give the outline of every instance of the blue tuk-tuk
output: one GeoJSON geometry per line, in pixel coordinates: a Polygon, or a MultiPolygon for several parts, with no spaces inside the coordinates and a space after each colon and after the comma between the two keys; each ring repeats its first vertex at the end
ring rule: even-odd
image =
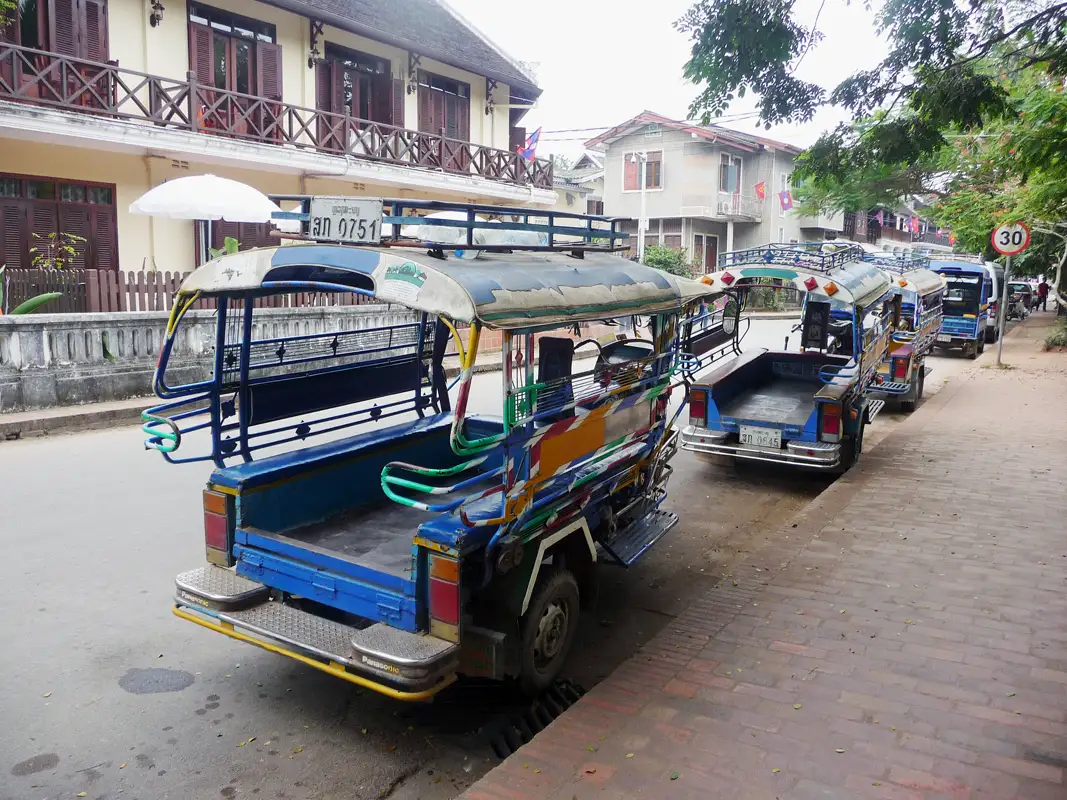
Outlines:
{"type": "Polygon", "coordinates": [[[875,264],[888,273],[893,299],[889,320],[891,336],[886,359],[879,367],[872,396],[898,399],[902,411],[913,412],[924,393],[925,378],[929,371],[925,363],[927,357],[932,351],[942,323],[942,303],[946,284],[941,276],[927,268],[930,260],[925,256],[916,254],[866,253],[865,260],[875,264]]]}
{"type": "Polygon", "coordinates": [[[516,678],[529,693],[541,690],[557,676],[574,637],[578,607],[593,596],[597,561],[629,566],[678,522],[661,507],[677,442],[668,405],[681,351],[722,350],[722,323],[701,304],[712,288],[622,259],[618,221],[602,217],[550,214],[509,208],[392,200],[300,198],[303,236],[314,241],[224,255],[192,272],[179,291],[157,368],[156,391],[167,402],[146,412],[147,444],[173,462],[208,460],[215,464],[203,495],[207,565],[178,575],[174,614],[212,630],[266,648],[375,691],[406,700],[428,699],[461,675],[516,678]],[[341,330],[280,330],[256,313],[263,300],[296,292],[350,293],[405,313],[402,321],[375,324],[375,314],[353,314],[341,330]],[[172,356],[186,313],[200,300],[218,307],[213,372],[204,380],[174,386],[172,356]],[[501,344],[500,416],[480,416],[468,412],[482,335],[499,331],[501,344]],[[634,315],[641,321],[627,333],[582,340],[580,326],[634,315]],[[210,434],[210,452],[185,455],[181,447],[197,429],[210,434]],[[451,385],[446,375],[453,361],[460,372],[451,385]],[[354,246],[323,242],[358,239],[354,246]]]}
{"type": "Polygon", "coordinates": [[[690,389],[690,423],[681,433],[681,448],[695,452],[732,459],[786,464],[813,469],[845,471],[860,458],[865,427],[885,404],[868,396],[889,344],[886,301],[891,295],[889,278],[878,267],[863,260],[863,250],[858,246],[815,244],[771,245],[723,254],[719,270],[701,279],[718,291],[734,297],[737,307],[743,307],[746,292],[778,280],[804,293],[803,323],[793,330],[799,334],[799,350],[789,350],[787,337],[783,350],[754,349],[711,372],[697,377],[690,389]]]}
{"type": "Polygon", "coordinates": [[[943,317],[940,330],[934,345],[944,349],[960,349],[968,358],[975,359],[985,348],[991,301],[995,301],[993,275],[980,257],[954,255],[931,260],[930,269],[944,278],[943,317]]]}

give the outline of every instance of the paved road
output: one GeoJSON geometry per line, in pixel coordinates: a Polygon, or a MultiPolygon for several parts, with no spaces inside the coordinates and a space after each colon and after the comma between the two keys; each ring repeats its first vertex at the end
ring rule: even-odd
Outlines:
{"type": "MultiPolygon", "coordinates": [[[[77,797],[195,800],[213,798],[451,798],[495,763],[479,726],[515,705],[496,689],[461,687],[427,706],[402,706],[280,657],[232,641],[176,619],[169,613],[174,574],[203,562],[199,493],[210,470],[203,465],[173,466],[142,450],[135,427],[0,444],[4,521],[0,536],[4,564],[4,616],[0,628],[0,672],[5,678],[0,701],[0,800],[46,800],[77,797]]],[[[605,570],[598,605],[587,617],[567,675],[591,686],[680,611],[739,552],[774,530],[826,486],[829,479],[763,470],[724,470],[679,454],[670,503],[682,512],[683,524],[635,568],[626,572],[605,570]]],[[[757,322],[747,345],[778,347],[790,322],[757,322]]],[[[493,412],[499,375],[480,376],[475,406],[493,412]]],[[[931,388],[965,362],[937,358],[931,388]]],[[[884,414],[868,441],[893,420],[884,414]]]]}

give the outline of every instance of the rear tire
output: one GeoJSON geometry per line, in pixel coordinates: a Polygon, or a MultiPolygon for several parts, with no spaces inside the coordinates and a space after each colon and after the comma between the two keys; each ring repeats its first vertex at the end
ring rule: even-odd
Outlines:
{"type": "Polygon", "coordinates": [[[980,340],[978,344],[978,348],[977,350],[978,354],[980,354],[984,353],[985,347],[986,342],[984,340],[980,340]]]}
{"type": "Polygon", "coordinates": [[[920,364],[919,367],[918,387],[916,395],[916,401],[923,399],[925,384],[925,376],[926,372],[924,364],[920,364]]]}
{"type": "Polygon", "coordinates": [[[539,578],[528,608],[520,623],[521,637],[519,684],[524,693],[534,697],[547,689],[558,677],[571,647],[576,632],[580,606],[578,584],[573,574],[564,568],[553,568],[539,578]]]}
{"type": "Polygon", "coordinates": [[[839,470],[839,474],[843,474],[853,467],[861,458],[863,445],[863,441],[866,424],[866,411],[864,411],[863,417],[860,422],[856,434],[843,443],[843,448],[848,448],[843,450],[841,464],[839,470]]]}
{"type": "Polygon", "coordinates": [[[976,341],[971,344],[966,346],[965,350],[967,358],[973,360],[977,358],[978,354],[978,342],[976,341]]]}

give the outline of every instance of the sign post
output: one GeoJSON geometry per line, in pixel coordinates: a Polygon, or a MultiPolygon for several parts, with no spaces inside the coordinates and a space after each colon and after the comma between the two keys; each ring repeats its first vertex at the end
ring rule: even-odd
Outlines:
{"type": "Polygon", "coordinates": [[[991,240],[993,248],[1000,254],[1005,256],[1005,270],[1001,300],[999,304],[999,327],[1000,334],[998,338],[996,360],[996,366],[1001,367],[1002,357],[1003,339],[1006,332],[1006,318],[1009,293],[1008,286],[1011,275],[1011,257],[1022,253],[1029,245],[1031,237],[1029,226],[1020,222],[999,225],[992,233],[991,240]]]}

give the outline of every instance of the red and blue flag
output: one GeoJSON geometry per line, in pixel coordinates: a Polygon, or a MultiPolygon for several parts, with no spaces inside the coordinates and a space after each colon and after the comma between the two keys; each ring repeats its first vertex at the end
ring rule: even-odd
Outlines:
{"type": "Polygon", "coordinates": [[[518,147],[516,151],[524,160],[530,161],[535,158],[535,153],[542,129],[540,127],[526,137],[524,146],[518,147]]]}

